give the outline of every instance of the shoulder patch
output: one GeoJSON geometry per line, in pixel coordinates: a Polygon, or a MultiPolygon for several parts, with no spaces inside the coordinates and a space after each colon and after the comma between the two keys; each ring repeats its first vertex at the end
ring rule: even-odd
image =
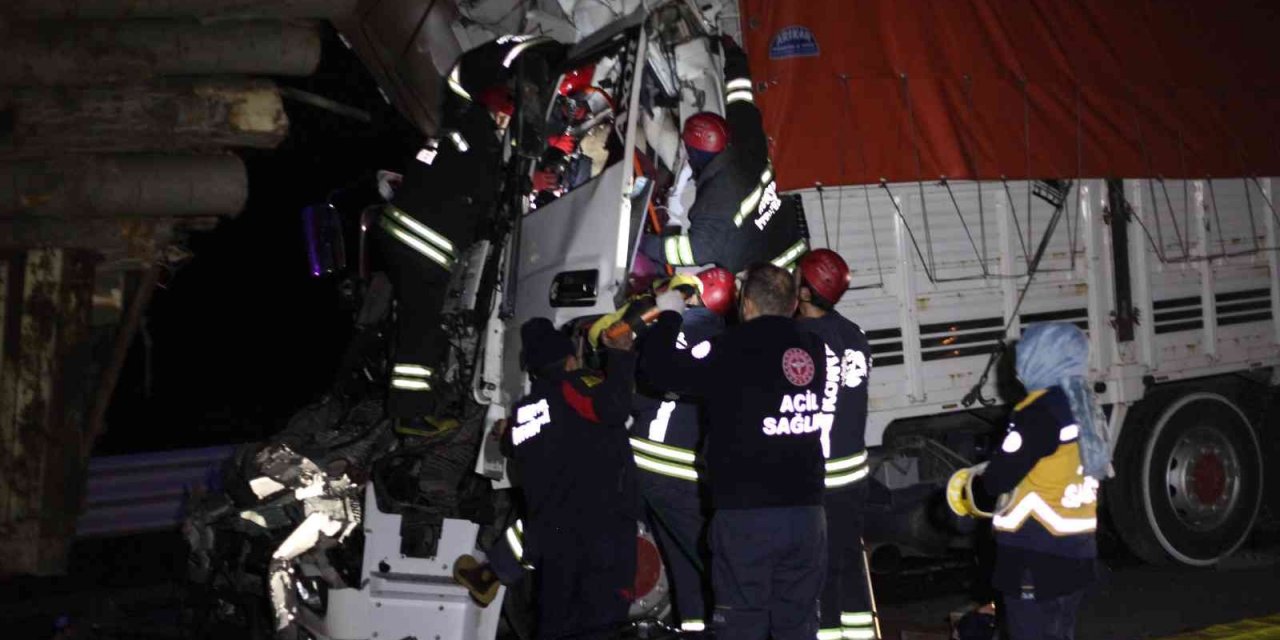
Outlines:
{"type": "Polygon", "coordinates": [[[808,352],[801,348],[793,347],[785,351],[782,358],[782,371],[784,376],[792,385],[800,387],[810,384],[814,377],[816,369],[813,359],[808,352]]]}
{"type": "Polygon", "coordinates": [[[584,375],[579,378],[583,383],[583,384],[589,388],[594,387],[602,383],[604,379],[602,377],[593,375],[584,375]]]}
{"type": "Polygon", "coordinates": [[[581,392],[569,381],[566,380],[562,382],[562,394],[567,404],[577,413],[582,417],[592,422],[599,422],[599,419],[594,409],[594,404],[591,398],[581,392]]]}

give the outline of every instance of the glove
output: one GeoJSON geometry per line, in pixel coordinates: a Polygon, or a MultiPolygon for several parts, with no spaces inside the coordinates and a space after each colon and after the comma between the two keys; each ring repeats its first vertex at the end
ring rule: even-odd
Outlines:
{"type": "Polygon", "coordinates": [[[991,513],[982,511],[973,500],[973,480],[982,474],[986,467],[987,462],[971,467],[958,470],[949,479],[946,488],[946,501],[952,512],[961,517],[992,517],[991,513]]]}
{"type": "Polygon", "coordinates": [[[673,290],[669,290],[657,295],[655,299],[656,306],[661,311],[673,311],[683,314],[687,306],[684,296],[680,292],[673,290]]]}

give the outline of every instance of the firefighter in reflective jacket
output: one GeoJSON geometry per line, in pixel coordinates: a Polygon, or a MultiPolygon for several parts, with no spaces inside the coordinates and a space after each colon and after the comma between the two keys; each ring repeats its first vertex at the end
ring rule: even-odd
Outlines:
{"type": "Polygon", "coordinates": [[[821,434],[825,461],[825,509],[828,533],[828,565],[821,606],[821,624],[818,640],[871,640],[879,637],[871,585],[862,544],[863,515],[867,491],[865,479],[869,471],[864,439],[868,402],[868,389],[871,361],[869,343],[860,327],[840,314],[834,307],[848,288],[850,277],[848,266],[838,254],[827,249],[815,249],[799,260],[800,285],[799,325],[822,339],[825,345],[825,365],[828,369],[827,390],[834,390],[835,420],[829,432],[821,434]]]}
{"type": "Polygon", "coordinates": [[[1095,579],[1098,480],[1084,474],[1080,443],[1084,431],[1094,429],[1093,397],[1084,384],[1088,358],[1088,339],[1080,329],[1064,322],[1028,326],[1016,348],[1016,375],[1030,393],[1015,406],[1009,428],[998,449],[986,464],[956,472],[948,483],[947,497],[953,511],[960,515],[991,517],[997,546],[993,585],[1002,594],[1008,635],[1012,640],[1073,638],[1076,615],[1085,588],[1095,579]]]}
{"type": "Polygon", "coordinates": [[[563,47],[539,38],[510,35],[464,54],[446,80],[447,89],[439,136],[428,141],[407,169],[398,189],[373,226],[396,294],[395,346],[387,407],[401,433],[429,432],[444,425],[435,418],[441,382],[438,375],[448,350],[448,338],[440,328],[440,315],[451,273],[465,257],[465,250],[490,228],[497,212],[503,135],[514,112],[510,70],[516,60],[537,53],[558,53],[563,47]]]}
{"type": "Polygon", "coordinates": [[[710,112],[694,113],[684,124],[682,138],[696,182],[696,199],[689,212],[690,225],[686,232],[661,237],[647,236],[642,245],[645,255],[658,262],[678,266],[716,264],[736,273],[755,262],[768,261],[788,269],[805,251],[808,246],[801,231],[802,215],[796,200],[778,195],[760,111],[755,104],[746,53],[728,36],[722,38],[725,63],[725,118],[710,112]]]}
{"type": "Polygon", "coordinates": [[[834,417],[821,409],[826,374],[821,340],[799,329],[792,317],[797,303],[794,277],[785,270],[768,264],[749,269],[740,297],[739,314],[743,321],[717,337],[679,350],[677,341],[682,325],[683,299],[675,292],[660,293],[656,302],[663,311],[640,344],[645,379],[667,391],[701,398],[708,425],[703,446],[711,505],[715,510],[709,530],[716,637],[750,640],[771,636],[777,640],[813,640],[818,629],[817,605],[825,572],[826,538],[822,512],[823,464],[820,437],[834,417]]]}
{"type": "MultiPolygon", "coordinates": [[[[702,438],[701,410],[697,402],[654,391],[654,385],[645,383],[643,365],[638,372],[638,389],[634,402],[631,443],[639,476],[639,483],[671,582],[677,618],[683,631],[704,631],[708,614],[703,591],[708,587],[701,541],[706,517],[699,484],[700,463],[697,452],[702,438]]],[[[735,278],[727,270],[716,268],[699,274],[697,293],[687,298],[690,307],[682,314],[683,324],[675,342],[678,349],[687,349],[719,335],[724,329],[723,317],[734,307],[735,278]]]]}
{"type": "Polygon", "coordinates": [[[607,372],[603,380],[580,369],[570,340],[544,318],[534,318],[521,326],[522,362],[532,378],[531,392],[515,404],[507,433],[521,480],[526,515],[520,544],[524,561],[536,567],[540,638],[609,638],[626,621],[635,575],[635,552],[639,511],[635,488],[635,474],[625,424],[629,414],[636,356],[628,350],[608,349],[607,372]]]}

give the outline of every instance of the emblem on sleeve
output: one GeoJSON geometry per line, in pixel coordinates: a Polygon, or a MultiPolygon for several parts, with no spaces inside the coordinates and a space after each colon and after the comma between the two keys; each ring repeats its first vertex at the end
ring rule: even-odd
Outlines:
{"type": "Polygon", "coordinates": [[[812,358],[805,350],[793,347],[784,352],[782,360],[782,366],[783,374],[790,383],[796,386],[805,386],[812,382],[815,374],[815,365],[812,358]]]}

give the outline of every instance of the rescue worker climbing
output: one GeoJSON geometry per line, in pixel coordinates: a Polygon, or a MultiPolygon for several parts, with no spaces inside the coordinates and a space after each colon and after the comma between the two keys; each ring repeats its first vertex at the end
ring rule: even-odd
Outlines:
{"type": "Polygon", "coordinates": [[[689,229],[661,237],[647,236],[640,247],[646,256],[658,262],[676,266],[716,264],[737,273],[753,262],[770,260],[775,266],[790,267],[808,248],[802,233],[799,206],[793,198],[779,198],[760,111],[755,105],[751,79],[745,52],[726,35],[722,40],[725,64],[725,118],[709,111],[691,115],[683,125],[682,139],[696,182],[696,199],[689,211],[689,229]]]}
{"type": "Polygon", "coordinates": [[[953,511],[962,516],[991,517],[997,549],[992,583],[1002,595],[1007,637],[1017,640],[1063,640],[1073,638],[1076,616],[1085,588],[1095,579],[1097,511],[1099,481],[1108,466],[1105,453],[1090,449],[1104,425],[1094,397],[1087,384],[1088,340],[1083,331],[1068,323],[1047,323],[1026,327],[1015,351],[1017,376],[1029,393],[1014,408],[1008,430],[989,462],[954,473],[947,486],[947,500],[953,511]]]}
{"type": "MultiPolygon", "coordinates": [[[[677,621],[682,631],[704,631],[708,620],[704,593],[709,585],[702,542],[706,519],[706,509],[701,496],[699,450],[703,433],[700,406],[692,400],[658,392],[644,380],[644,369],[639,370],[631,433],[631,443],[639,476],[639,484],[671,583],[677,621]]],[[[715,337],[724,331],[724,316],[733,309],[736,285],[733,275],[724,269],[714,268],[698,274],[698,290],[686,299],[689,305],[682,315],[683,323],[676,341],[677,348],[684,349],[715,337]]]]}
{"type": "Polygon", "coordinates": [[[709,532],[715,605],[713,626],[718,637],[735,639],[813,640],[818,630],[818,600],[825,572],[826,529],[821,508],[824,472],[820,437],[834,418],[821,410],[826,376],[823,344],[816,337],[801,330],[792,317],[798,304],[794,277],[782,268],[762,263],[749,269],[740,297],[739,314],[743,322],[715,338],[678,349],[684,301],[678,292],[665,292],[656,299],[663,312],[640,345],[645,377],[665,391],[701,397],[708,421],[704,447],[710,498],[714,511],[709,532]]]}
{"type": "Polygon", "coordinates": [[[629,413],[636,355],[629,351],[609,348],[604,379],[581,370],[572,342],[545,318],[533,318],[521,327],[523,365],[532,378],[532,391],[515,404],[507,434],[521,479],[526,515],[521,543],[523,561],[536,567],[538,583],[539,638],[607,638],[626,621],[635,574],[638,503],[635,491],[635,474],[625,427],[629,413]]]}
{"type": "MultiPolygon", "coordinates": [[[[536,37],[507,36],[464,54],[447,78],[439,137],[428,141],[407,169],[391,200],[372,225],[396,295],[394,343],[387,408],[402,433],[426,433],[442,426],[440,402],[449,338],[441,329],[441,313],[451,272],[464,258],[467,247],[493,227],[492,221],[497,212],[502,160],[502,137],[514,113],[512,66],[536,51],[540,55],[558,55],[563,47],[536,37]]],[[[546,67],[544,61],[533,66],[546,67]]]]}
{"type": "Polygon", "coordinates": [[[838,254],[827,249],[815,249],[799,260],[799,325],[821,338],[825,346],[825,365],[828,371],[827,386],[837,385],[834,411],[835,419],[829,431],[821,434],[825,461],[825,509],[828,538],[828,564],[821,605],[821,625],[818,640],[871,640],[879,638],[871,586],[862,543],[864,509],[867,493],[868,458],[865,446],[865,433],[871,360],[868,340],[858,325],[844,317],[834,308],[848,288],[850,277],[848,266],[838,254]]]}

